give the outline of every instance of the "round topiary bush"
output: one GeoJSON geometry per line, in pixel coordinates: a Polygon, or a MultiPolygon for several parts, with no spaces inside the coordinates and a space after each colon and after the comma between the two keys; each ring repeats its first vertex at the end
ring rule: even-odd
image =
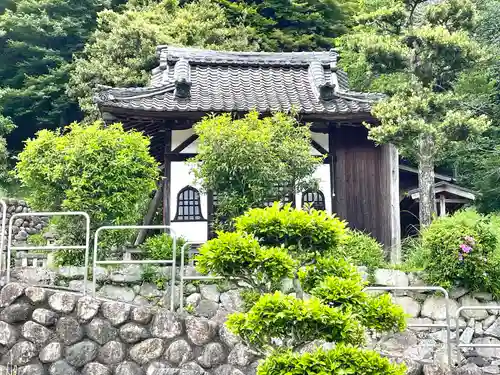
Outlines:
{"type": "Polygon", "coordinates": [[[405,366],[393,364],[378,353],[365,349],[366,334],[370,331],[381,332],[395,332],[404,330],[406,317],[401,306],[393,304],[389,295],[373,296],[363,292],[366,284],[354,266],[338,255],[339,246],[344,242],[345,223],[326,213],[313,210],[309,212],[295,210],[288,205],[281,208],[276,205],[265,209],[253,209],[236,219],[237,232],[218,232],[218,239],[212,239],[203,245],[197,258],[197,268],[201,273],[228,278],[246,283],[245,312],[234,313],[228,316],[226,326],[254,351],[264,356],[257,369],[258,375],[284,375],[367,374],[405,375],[405,366]],[[317,340],[334,344],[332,349],[320,350],[303,354],[302,349],[317,340]],[[284,278],[293,278],[294,293],[289,294],[279,289],[284,278]]]}
{"type": "Polygon", "coordinates": [[[474,211],[461,211],[452,216],[437,219],[421,233],[426,280],[430,285],[440,285],[444,287],[462,286],[475,290],[488,291],[500,296],[500,264],[496,249],[497,245],[497,238],[488,217],[479,214],[474,211]]]}
{"type": "Polygon", "coordinates": [[[289,204],[283,206],[279,203],[275,203],[272,207],[251,209],[236,219],[236,227],[237,231],[248,233],[256,237],[261,245],[268,246],[285,246],[289,251],[303,254],[308,252],[313,254],[336,250],[345,238],[346,223],[324,211],[316,210],[304,211],[295,209],[289,204]]]}

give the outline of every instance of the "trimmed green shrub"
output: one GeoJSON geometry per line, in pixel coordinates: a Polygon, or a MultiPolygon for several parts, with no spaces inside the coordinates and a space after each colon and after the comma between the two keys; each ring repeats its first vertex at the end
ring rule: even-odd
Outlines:
{"type": "Polygon", "coordinates": [[[316,210],[305,211],[294,209],[289,203],[283,207],[276,202],[272,207],[260,209],[252,209],[236,219],[236,230],[254,235],[262,245],[271,246],[283,246],[303,256],[306,252],[317,253],[336,250],[344,239],[346,223],[324,211],[316,210]]]}
{"type": "Polygon", "coordinates": [[[282,279],[288,277],[293,277],[293,272],[296,263],[284,248],[262,248],[254,237],[248,234],[237,233],[219,233],[218,238],[209,241],[202,246],[197,257],[197,270],[203,274],[213,274],[242,281],[263,292],[277,290],[282,279]]]}
{"type": "Polygon", "coordinates": [[[348,346],[342,345],[338,345],[329,351],[319,349],[315,352],[302,354],[290,351],[281,352],[277,352],[266,359],[258,369],[257,375],[302,375],[331,374],[382,375],[404,375],[406,372],[404,365],[394,365],[386,358],[381,357],[377,352],[369,350],[361,350],[348,346]]]}
{"type": "MultiPolygon", "coordinates": [[[[143,259],[160,260],[168,260],[172,259],[173,251],[173,237],[165,233],[163,233],[158,235],[152,236],[146,239],[139,247],[143,252],[143,259]]],[[[181,258],[180,253],[181,248],[187,241],[182,237],[176,238],[176,261],[179,262],[181,258]]],[[[189,256],[187,250],[184,255],[186,261],[189,256]]]]}
{"type": "Polygon", "coordinates": [[[352,265],[341,259],[318,259],[317,264],[311,265],[302,269],[299,275],[304,290],[310,294],[316,297],[329,306],[356,314],[362,325],[366,327],[380,332],[389,331],[401,331],[406,327],[404,310],[399,306],[393,304],[389,294],[373,297],[362,291],[368,283],[362,281],[361,276],[352,265]]]}
{"type": "Polygon", "coordinates": [[[427,228],[422,231],[422,246],[424,250],[425,278],[428,283],[442,286],[448,288],[454,286],[464,286],[472,290],[488,291],[500,296],[500,264],[496,250],[498,244],[498,240],[492,227],[488,217],[479,214],[471,210],[458,212],[454,215],[437,219],[427,228]]]}
{"type": "Polygon", "coordinates": [[[321,339],[331,342],[344,342],[355,345],[360,345],[364,343],[364,331],[362,327],[350,312],[344,311],[338,308],[331,308],[314,297],[308,300],[303,300],[277,292],[273,294],[263,295],[247,313],[238,313],[230,315],[226,325],[235,333],[239,335],[248,343],[262,351],[270,349],[273,345],[273,341],[278,339],[286,346],[294,348],[317,339],[321,339]],[[290,322],[294,322],[292,328],[290,322]]]}
{"type": "Polygon", "coordinates": [[[317,258],[315,263],[306,267],[301,268],[298,273],[298,276],[302,286],[306,290],[311,290],[328,277],[335,277],[354,280],[361,285],[365,285],[360,274],[355,267],[344,259],[331,256],[333,257],[325,257],[317,258]]]}
{"type": "Polygon", "coordinates": [[[384,262],[384,253],[382,245],[375,239],[369,235],[356,230],[348,230],[346,238],[339,250],[339,253],[350,260],[353,264],[361,266],[366,266],[371,269],[372,269],[382,266],[384,262]]]}
{"type": "Polygon", "coordinates": [[[397,331],[405,328],[405,316],[402,308],[393,304],[388,296],[372,297],[363,292],[365,283],[355,267],[338,254],[345,235],[345,223],[323,212],[312,210],[308,212],[295,210],[288,205],[282,208],[276,205],[265,209],[253,209],[236,219],[237,233],[219,233],[219,237],[204,244],[198,259],[198,270],[243,281],[250,287],[243,294],[246,312],[229,315],[226,325],[255,350],[269,357],[259,364],[258,373],[263,375],[274,374],[279,375],[288,374],[312,375],[337,374],[403,374],[403,367],[393,365],[375,353],[363,350],[364,338],[368,329],[379,331],[397,331]],[[286,354],[285,349],[296,351],[305,345],[318,339],[333,343],[339,347],[350,344],[348,351],[352,351],[352,358],[337,358],[340,349],[322,354],[286,354]],[[285,289],[281,282],[283,277],[293,277],[294,294],[287,295],[277,290],[285,289]],[[296,367],[302,360],[304,364],[303,368],[296,367]]]}

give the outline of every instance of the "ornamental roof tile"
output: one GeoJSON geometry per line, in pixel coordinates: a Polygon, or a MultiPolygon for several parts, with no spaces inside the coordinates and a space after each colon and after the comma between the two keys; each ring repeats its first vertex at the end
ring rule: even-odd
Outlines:
{"type": "Polygon", "coordinates": [[[294,110],[301,114],[343,115],[341,114],[369,113],[373,102],[381,98],[379,94],[367,94],[350,91],[346,74],[337,68],[338,55],[335,51],[321,52],[268,53],[258,52],[226,52],[166,46],[161,46],[157,49],[160,65],[153,70],[149,88],[117,88],[101,87],[94,97],[95,102],[102,108],[118,108],[160,112],[244,112],[255,109],[260,112],[289,111],[294,110]]]}

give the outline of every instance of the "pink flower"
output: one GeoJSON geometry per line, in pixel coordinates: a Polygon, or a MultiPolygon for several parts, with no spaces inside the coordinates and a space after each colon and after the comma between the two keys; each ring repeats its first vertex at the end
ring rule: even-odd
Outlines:
{"type": "Polygon", "coordinates": [[[461,244],[460,247],[463,253],[467,254],[471,252],[469,251],[472,251],[472,247],[469,246],[465,244],[461,244]]]}

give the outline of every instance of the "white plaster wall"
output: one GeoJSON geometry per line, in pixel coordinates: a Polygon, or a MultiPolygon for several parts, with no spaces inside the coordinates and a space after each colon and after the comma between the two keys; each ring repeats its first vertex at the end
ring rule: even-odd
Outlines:
{"type": "MultiPolygon", "coordinates": [[[[172,133],[172,150],[173,150],[177,147],[184,141],[192,135],[194,134],[194,132],[192,128],[188,129],[182,130],[173,130],[172,133]]],[[[181,153],[195,153],[197,152],[198,140],[196,140],[193,142],[183,150],[182,149],[181,153]]]]}
{"type": "MultiPolygon", "coordinates": [[[[314,178],[318,179],[319,187],[325,198],[325,207],[327,212],[331,213],[332,203],[332,199],[330,187],[330,169],[328,164],[324,164],[319,166],[313,175],[314,178]]],[[[295,195],[296,206],[297,210],[302,208],[302,192],[295,195]]]]}
{"type": "MultiPolygon", "coordinates": [[[[171,162],[171,205],[170,210],[171,224],[177,235],[181,235],[189,241],[198,242],[205,242],[207,239],[207,231],[208,221],[181,222],[174,222],[177,210],[177,196],[180,190],[189,185],[199,190],[199,186],[194,184],[194,176],[191,172],[191,167],[184,162],[171,162]]],[[[204,219],[207,220],[207,195],[200,193],[201,211],[204,219]]]]}
{"type": "Polygon", "coordinates": [[[313,176],[319,180],[319,187],[325,198],[325,207],[327,212],[331,213],[332,203],[332,198],[330,184],[331,184],[330,177],[330,166],[327,164],[323,164],[318,167],[313,176]]]}
{"type": "Polygon", "coordinates": [[[311,138],[324,148],[327,151],[329,151],[329,135],[324,133],[319,133],[311,132],[311,138]]]}
{"type": "Polygon", "coordinates": [[[203,243],[208,240],[207,231],[208,229],[206,221],[201,221],[199,222],[171,222],[171,225],[175,232],[178,237],[183,237],[191,242],[199,243],[203,243]]]}
{"type": "Polygon", "coordinates": [[[312,146],[310,146],[310,151],[311,155],[317,156],[321,156],[322,154],[312,146]]]}

